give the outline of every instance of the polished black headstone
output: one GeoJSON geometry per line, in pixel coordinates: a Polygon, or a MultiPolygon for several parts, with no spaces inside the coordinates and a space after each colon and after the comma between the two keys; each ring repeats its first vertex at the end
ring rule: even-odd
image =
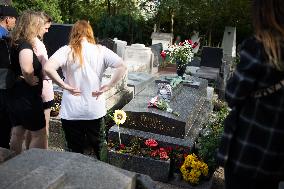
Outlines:
{"type": "Polygon", "coordinates": [[[109,38],[104,38],[106,39],[98,39],[98,43],[105,46],[109,49],[116,53],[117,45],[114,41],[115,40],[113,40],[109,38]]]}
{"type": "MultiPolygon", "coordinates": [[[[135,96],[135,98],[128,103],[123,109],[127,114],[127,119],[125,123],[120,126],[127,128],[169,136],[180,138],[190,137],[189,135],[190,131],[194,126],[194,122],[198,119],[200,119],[200,111],[205,107],[205,103],[207,103],[207,81],[203,79],[196,78],[200,83],[199,87],[197,88],[192,87],[181,84],[174,88],[173,91],[172,98],[169,104],[172,109],[180,114],[180,116],[177,116],[171,113],[154,108],[148,108],[147,105],[151,98],[157,95],[158,84],[154,81],[148,84],[145,89],[135,96]]],[[[158,80],[163,80],[162,75],[158,80]]]]}
{"type": "Polygon", "coordinates": [[[73,25],[71,24],[52,24],[50,28],[49,27],[49,32],[47,32],[44,36],[44,43],[46,47],[48,54],[49,57],[56,51],[61,47],[68,44],[69,39],[69,35],[71,31],[73,25]]]}
{"type": "MultiPolygon", "coordinates": [[[[68,44],[69,40],[69,35],[71,31],[73,25],[71,24],[52,24],[50,28],[49,27],[49,32],[47,32],[44,36],[44,40],[43,40],[47,50],[48,56],[49,57],[51,56],[61,47],[68,44]]],[[[59,74],[61,78],[64,78],[61,68],[58,71],[59,74]]]]}

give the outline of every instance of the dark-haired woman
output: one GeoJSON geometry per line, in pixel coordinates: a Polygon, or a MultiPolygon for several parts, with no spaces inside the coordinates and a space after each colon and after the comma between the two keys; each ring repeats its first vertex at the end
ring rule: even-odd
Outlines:
{"type": "Polygon", "coordinates": [[[240,61],[232,77],[227,83],[226,92],[226,99],[229,105],[232,110],[225,121],[224,133],[218,154],[218,158],[225,168],[225,183],[226,189],[265,189],[277,189],[279,181],[284,180],[284,0],[253,0],[253,22],[255,31],[255,35],[243,43],[240,53],[240,61]]]}

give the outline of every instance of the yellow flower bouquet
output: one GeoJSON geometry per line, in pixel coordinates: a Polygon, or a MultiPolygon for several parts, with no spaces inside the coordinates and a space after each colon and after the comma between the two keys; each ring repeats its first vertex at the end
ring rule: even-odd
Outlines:
{"type": "Polygon", "coordinates": [[[198,184],[202,176],[206,177],[208,174],[208,168],[207,164],[200,160],[199,160],[197,156],[193,153],[194,154],[191,154],[186,157],[184,162],[180,169],[182,176],[184,180],[191,183],[192,184],[198,184]]]}

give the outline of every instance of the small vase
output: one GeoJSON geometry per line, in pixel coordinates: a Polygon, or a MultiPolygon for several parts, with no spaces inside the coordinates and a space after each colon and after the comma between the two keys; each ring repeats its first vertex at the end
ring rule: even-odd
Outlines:
{"type": "Polygon", "coordinates": [[[184,63],[179,60],[177,60],[176,63],[176,69],[177,75],[182,77],[184,75],[186,68],[186,64],[184,63]]]}

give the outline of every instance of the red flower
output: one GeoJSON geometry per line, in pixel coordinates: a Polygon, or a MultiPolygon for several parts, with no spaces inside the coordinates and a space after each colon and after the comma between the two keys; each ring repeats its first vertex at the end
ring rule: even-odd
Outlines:
{"type": "Polygon", "coordinates": [[[154,147],[158,146],[158,143],[153,139],[149,139],[145,141],[145,144],[149,147],[154,147]]]}
{"type": "Polygon", "coordinates": [[[184,44],[184,42],[179,42],[179,46],[183,46],[184,44]]]}
{"type": "Polygon", "coordinates": [[[157,156],[159,152],[159,150],[153,150],[155,151],[151,151],[150,156],[153,157],[157,156]]]}
{"type": "Polygon", "coordinates": [[[160,151],[159,153],[160,159],[168,159],[169,157],[166,151],[160,151]]]}
{"type": "Polygon", "coordinates": [[[169,146],[167,146],[166,148],[165,146],[165,151],[169,153],[171,153],[173,151],[173,147],[169,146]]]}
{"type": "Polygon", "coordinates": [[[163,51],[160,53],[160,56],[164,59],[165,59],[167,54],[165,53],[167,52],[163,51]]]}
{"type": "Polygon", "coordinates": [[[119,147],[119,149],[123,149],[121,150],[125,149],[125,145],[124,144],[120,144],[119,147]]]}
{"type": "Polygon", "coordinates": [[[189,43],[190,45],[194,45],[193,44],[192,40],[185,40],[185,42],[189,43]]]}
{"type": "Polygon", "coordinates": [[[193,45],[192,43],[192,48],[194,48],[198,46],[198,43],[196,41],[193,45]]]}

